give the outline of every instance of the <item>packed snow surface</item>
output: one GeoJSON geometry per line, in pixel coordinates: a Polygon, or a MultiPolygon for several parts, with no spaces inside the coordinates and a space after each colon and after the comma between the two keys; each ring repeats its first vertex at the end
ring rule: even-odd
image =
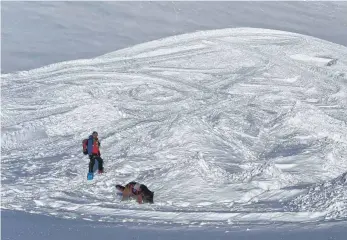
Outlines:
{"type": "Polygon", "coordinates": [[[1,149],[2,153],[1,196],[3,209],[16,210],[94,221],[226,226],[240,224],[304,223],[347,219],[347,47],[299,34],[263,29],[237,28],[192,33],[161,39],[110,53],[96,58],[58,63],[33,70],[2,75],[1,83],[2,119],[1,149]],[[95,176],[94,181],[87,181],[88,159],[82,152],[81,141],[96,129],[99,133],[106,174],[95,176]],[[133,180],[146,184],[155,194],[155,203],[151,205],[139,205],[133,202],[120,202],[115,193],[115,184],[124,184],[133,180]]]}

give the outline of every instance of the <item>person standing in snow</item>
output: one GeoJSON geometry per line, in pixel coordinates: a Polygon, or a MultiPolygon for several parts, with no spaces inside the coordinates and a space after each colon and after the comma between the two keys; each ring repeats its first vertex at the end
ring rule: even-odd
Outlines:
{"type": "Polygon", "coordinates": [[[89,173],[91,173],[93,172],[93,168],[96,160],[98,161],[98,173],[102,173],[104,172],[103,163],[103,159],[101,158],[100,147],[100,142],[98,138],[98,134],[95,130],[89,137],[86,145],[87,151],[88,154],[90,159],[89,168],[89,173]]]}

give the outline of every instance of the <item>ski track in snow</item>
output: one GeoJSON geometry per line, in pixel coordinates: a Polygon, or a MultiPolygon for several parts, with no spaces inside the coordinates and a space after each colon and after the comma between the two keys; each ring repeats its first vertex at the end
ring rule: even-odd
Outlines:
{"type": "Polygon", "coordinates": [[[2,161],[1,188],[2,208],[97,221],[117,222],[172,223],[195,225],[207,225],[293,223],[339,220],[346,220],[347,208],[346,185],[347,157],[347,48],[342,46],[307,36],[272,30],[241,28],[200,32],[176,36],[138,45],[95,58],[59,63],[33,70],[3,75],[1,84],[2,102],[2,134],[1,139],[2,161]],[[86,180],[89,159],[81,153],[81,141],[94,130],[98,131],[101,139],[101,150],[107,173],[90,181],[86,180]],[[133,180],[146,184],[155,194],[155,205],[138,205],[132,202],[120,202],[115,195],[115,183],[124,184],[133,180]]]}

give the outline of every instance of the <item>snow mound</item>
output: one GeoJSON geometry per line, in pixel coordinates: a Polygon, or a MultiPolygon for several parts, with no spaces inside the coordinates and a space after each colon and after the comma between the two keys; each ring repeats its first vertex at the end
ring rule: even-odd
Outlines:
{"type": "Polygon", "coordinates": [[[309,188],[307,193],[294,199],[290,205],[293,206],[292,210],[299,211],[319,211],[326,212],[326,220],[347,220],[347,207],[346,203],[347,199],[347,172],[346,172],[338,177],[332,180],[323,183],[317,184],[309,188]]]}
{"type": "Polygon", "coordinates": [[[2,208],[97,221],[119,222],[174,223],[197,225],[262,224],[304,222],[344,219],[346,212],[346,186],[335,179],[347,170],[347,137],[347,48],[342,46],[299,34],[262,29],[239,28],[199,32],[176,36],[142,44],[92,59],[63,62],[28,71],[2,75],[1,83],[2,103],[2,160],[1,188],[2,208]],[[81,152],[81,141],[94,130],[98,131],[101,139],[101,150],[107,173],[101,176],[97,175],[93,181],[87,181],[88,159],[81,152]],[[149,206],[119,202],[115,195],[115,183],[123,184],[133,180],[145,183],[155,194],[155,204],[149,206]]]}

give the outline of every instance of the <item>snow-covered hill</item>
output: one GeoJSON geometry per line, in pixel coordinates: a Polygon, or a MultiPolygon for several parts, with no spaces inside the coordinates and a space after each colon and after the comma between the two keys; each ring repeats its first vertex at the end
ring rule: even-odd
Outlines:
{"type": "Polygon", "coordinates": [[[328,41],[347,46],[347,2],[343,1],[222,1],[217,4],[213,1],[82,1],[1,1],[2,24],[1,33],[1,73],[10,73],[15,71],[32,69],[63,61],[94,57],[138,44],[170,36],[204,30],[245,27],[273,29],[294,32],[320,38],[328,41]]]}
{"type": "Polygon", "coordinates": [[[1,139],[2,161],[1,187],[2,209],[18,210],[101,222],[138,222],[149,224],[217,225],[225,227],[240,224],[253,224],[296,223],[338,220],[346,221],[347,121],[347,47],[303,35],[264,29],[238,28],[186,34],[146,43],[95,58],[59,63],[28,71],[3,75],[1,84],[2,104],[2,134],[1,139]],[[107,173],[91,182],[86,180],[88,160],[81,152],[81,141],[94,130],[98,131],[102,142],[102,155],[107,173]],[[142,182],[155,192],[155,204],[149,206],[120,202],[115,196],[115,183],[123,184],[132,180],[142,182]]]}

